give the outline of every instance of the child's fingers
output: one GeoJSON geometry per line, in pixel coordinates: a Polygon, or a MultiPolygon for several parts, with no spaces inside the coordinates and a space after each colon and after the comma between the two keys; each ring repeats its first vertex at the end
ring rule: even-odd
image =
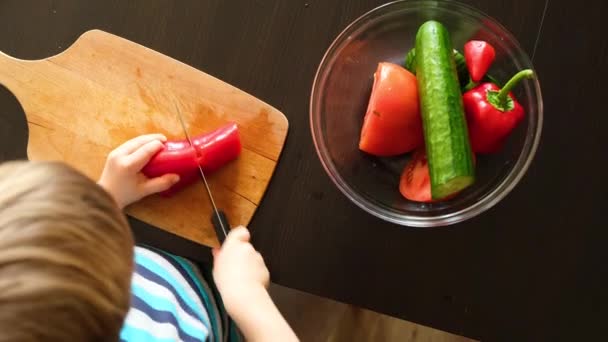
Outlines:
{"type": "Polygon", "coordinates": [[[234,241],[248,242],[250,239],[250,234],[246,227],[240,226],[235,228],[231,229],[226,239],[226,243],[230,243],[234,241]]]}
{"type": "Polygon", "coordinates": [[[162,142],[158,140],[152,140],[141,146],[129,155],[124,157],[125,165],[132,171],[137,172],[141,171],[154,155],[163,148],[162,142]]]}
{"type": "Polygon", "coordinates": [[[217,248],[212,248],[211,251],[212,255],[214,259],[218,257],[217,256],[219,253],[219,249],[217,248]]]}
{"type": "Polygon", "coordinates": [[[142,197],[144,197],[156,193],[164,191],[168,189],[179,181],[179,176],[176,174],[165,174],[165,175],[147,180],[141,187],[142,197]]]}
{"type": "Polygon", "coordinates": [[[128,155],[132,153],[139,148],[144,145],[151,141],[158,140],[162,141],[162,142],[166,141],[166,137],[161,134],[149,134],[145,135],[142,135],[129,140],[118,147],[113,151],[120,155],[128,155]]]}

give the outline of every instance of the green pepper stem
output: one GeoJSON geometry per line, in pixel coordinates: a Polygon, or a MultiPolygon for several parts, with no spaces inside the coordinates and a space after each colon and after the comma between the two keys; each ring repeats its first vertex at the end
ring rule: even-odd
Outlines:
{"type": "Polygon", "coordinates": [[[515,74],[504,86],[499,92],[497,96],[497,100],[501,103],[505,103],[508,95],[512,88],[518,84],[522,79],[527,78],[531,78],[534,76],[534,72],[530,69],[524,69],[515,74]]]}

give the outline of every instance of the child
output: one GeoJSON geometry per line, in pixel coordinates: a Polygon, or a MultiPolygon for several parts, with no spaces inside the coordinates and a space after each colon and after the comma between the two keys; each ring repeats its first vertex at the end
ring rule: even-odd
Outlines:
{"type": "Polygon", "coordinates": [[[145,196],[165,190],[178,180],[177,175],[167,175],[153,179],[146,178],[140,171],[155,153],[159,151],[165,138],[161,135],[144,135],[128,141],[110,153],[98,185],[75,170],[61,163],[47,162],[11,162],[0,165],[0,341],[211,341],[234,340],[238,337],[234,328],[230,329],[223,305],[248,341],[297,341],[296,337],[271,300],[266,290],[269,280],[269,274],[262,258],[250,244],[248,230],[241,227],[232,230],[221,249],[214,251],[213,279],[222,298],[216,297],[212,280],[187,260],[152,248],[134,247],[132,235],[121,209],[145,196]]]}

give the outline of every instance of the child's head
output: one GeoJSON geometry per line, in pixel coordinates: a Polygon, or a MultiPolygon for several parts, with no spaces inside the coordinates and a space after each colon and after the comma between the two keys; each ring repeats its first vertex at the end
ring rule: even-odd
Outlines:
{"type": "Polygon", "coordinates": [[[0,165],[0,341],[28,341],[32,340],[65,341],[116,340],[129,306],[130,293],[129,289],[132,267],[133,239],[125,217],[108,194],[91,180],[68,166],[58,163],[13,162],[0,165]]]}

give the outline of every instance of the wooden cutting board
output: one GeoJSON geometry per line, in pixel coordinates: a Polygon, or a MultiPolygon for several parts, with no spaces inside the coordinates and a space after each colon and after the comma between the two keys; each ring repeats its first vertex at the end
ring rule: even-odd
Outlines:
{"type": "MultiPolygon", "coordinates": [[[[232,121],[238,124],[243,147],[241,157],[208,177],[217,206],[225,210],[232,226],[248,224],[261,200],[272,175],[284,144],[289,123],[281,112],[260,100],[199,70],[145,47],[103,31],[93,30],[85,33],[67,50],[53,57],[35,61],[19,60],[0,53],[0,82],[13,92],[23,107],[29,127],[28,156],[30,160],[63,160],[97,181],[101,173],[107,154],[126,140],[145,133],[164,133],[169,139],[185,137],[176,115],[174,103],[178,101],[191,136],[206,132],[232,121]]],[[[215,246],[219,244],[210,220],[212,210],[203,185],[201,181],[168,199],[154,195],[127,208],[127,213],[145,222],[204,245],[215,246]]]]}

